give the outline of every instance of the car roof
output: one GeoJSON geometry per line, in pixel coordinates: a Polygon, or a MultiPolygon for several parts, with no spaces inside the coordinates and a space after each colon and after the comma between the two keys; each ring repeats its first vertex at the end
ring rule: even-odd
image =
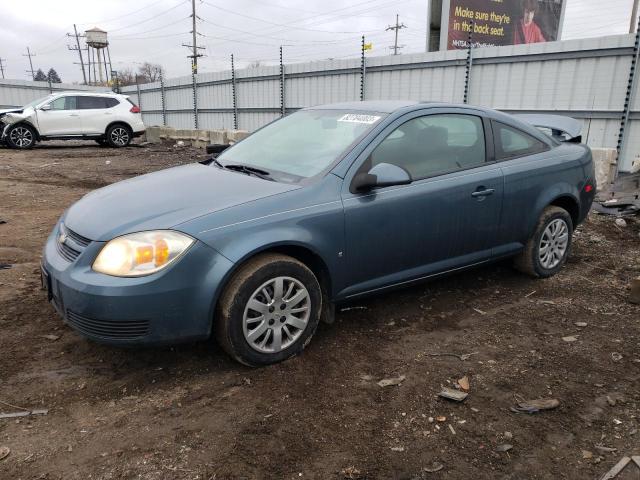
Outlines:
{"type": "Polygon", "coordinates": [[[118,94],[114,92],[109,92],[101,91],[103,92],[80,91],[64,91],[60,92],[57,92],[52,95],[65,95],[88,96],[100,96],[113,97],[118,96],[122,97],[126,95],[118,94]]]}
{"type": "Polygon", "coordinates": [[[385,113],[392,113],[402,110],[410,110],[414,109],[435,108],[462,108],[471,109],[486,113],[494,112],[496,111],[487,108],[461,104],[440,102],[424,101],[402,100],[372,100],[368,101],[360,101],[344,102],[321,105],[305,108],[309,110],[340,110],[363,111],[385,113]]]}

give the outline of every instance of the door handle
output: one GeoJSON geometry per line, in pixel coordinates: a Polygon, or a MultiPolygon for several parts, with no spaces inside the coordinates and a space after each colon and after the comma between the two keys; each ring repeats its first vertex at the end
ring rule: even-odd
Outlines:
{"type": "Polygon", "coordinates": [[[81,115],[77,114],[71,114],[68,116],[73,117],[78,117],[81,115]]]}
{"type": "Polygon", "coordinates": [[[494,194],[495,193],[495,189],[490,189],[480,188],[478,189],[472,193],[472,197],[477,198],[482,198],[487,197],[494,194]]]}

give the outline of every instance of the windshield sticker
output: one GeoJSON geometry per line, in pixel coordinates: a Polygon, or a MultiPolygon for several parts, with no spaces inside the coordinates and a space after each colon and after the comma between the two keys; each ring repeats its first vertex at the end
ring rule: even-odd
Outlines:
{"type": "Polygon", "coordinates": [[[372,124],[379,120],[382,117],[373,115],[359,114],[346,114],[337,120],[340,122],[358,123],[367,124],[372,124]]]}

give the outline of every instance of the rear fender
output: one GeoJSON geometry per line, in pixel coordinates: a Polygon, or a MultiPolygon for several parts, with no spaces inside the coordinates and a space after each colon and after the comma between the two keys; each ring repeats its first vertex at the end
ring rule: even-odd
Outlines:
{"type": "Polygon", "coordinates": [[[557,200],[563,197],[567,197],[574,201],[579,210],[580,205],[579,192],[577,187],[566,182],[559,182],[548,187],[540,194],[532,210],[534,214],[528,219],[527,226],[528,238],[530,238],[536,227],[539,219],[544,209],[548,206],[552,204],[557,200]]]}

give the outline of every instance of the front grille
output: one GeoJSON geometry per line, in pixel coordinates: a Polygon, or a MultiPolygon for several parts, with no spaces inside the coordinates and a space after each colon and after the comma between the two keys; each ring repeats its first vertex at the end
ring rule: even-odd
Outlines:
{"type": "Polygon", "coordinates": [[[66,260],[69,262],[73,262],[91,242],[91,240],[84,237],[71,230],[62,223],[59,228],[58,237],[56,241],[57,252],[66,260]],[[63,236],[67,238],[62,243],[60,240],[63,236]]]}
{"type": "Polygon", "coordinates": [[[57,249],[59,254],[68,261],[72,262],[82,253],[74,249],[65,243],[60,243],[62,242],[57,241],[57,249]]]}
{"type": "Polygon", "coordinates": [[[133,340],[147,335],[149,328],[149,320],[140,320],[116,321],[92,319],[76,313],[67,309],[67,320],[69,324],[81,333],[90,336],[104,339],[119,340],[133,340]]]}
{"type": "Polygon", "coordinates": [[[63,225],[63,228],[68,237],[74,241],[78,245],[83,247],[87,247],[91,242],[91,240],[84,237],[71,230],[67,227],[63,225]]]}

